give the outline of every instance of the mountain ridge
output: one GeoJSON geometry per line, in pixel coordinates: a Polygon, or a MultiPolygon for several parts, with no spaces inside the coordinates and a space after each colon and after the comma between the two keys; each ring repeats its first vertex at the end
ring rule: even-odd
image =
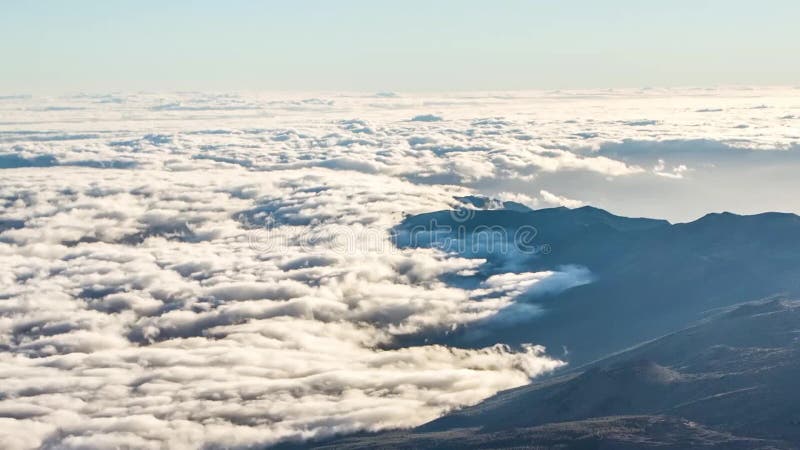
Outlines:
{"type": "MultiPolygon", "coordinates": [[[[502,342],[513,345],[528,342],[540,343],[551,349],[568,348],[570,362],[579,365],[681,328],[703,317],[706,311],[776,294],[800,295],[800,226],[800,216],[790,213],[765,213],[746,215],[711,213],[691,222],[674,224],[658,219],[621,217],[590,205],[573,209],[562,207],[523,211],[501,209],[440,211],[407,217],[394,228],[398,247],[432,247],[487,260],[470,281],[473,285],[495,274],[507,272],[559,271],[566,266],[582,266],[592,272],[595,281],[543,298],[520,297],[517,301],[533,302],[542,308],[543,314],[505,327],[495,327],[477,337],[466,327],[443,338],[450,345],[474,347],[502,342]],[[548,253],[515,251],[516,232],[526,226],[535,227],[535,245],[549,249],[548,253]],[[511,248],[508,252],[488,251],[484,242],[452,249],[443,244],[473,242],[487,238],[506,239],[494,248],[511,248]],[[478,234],[487,229],[506,232],[493,235],[478,234]],[[440,227],[445,232],[431,238],[434,227],[440,227]]],[[[448,280],[458,285],[460,279],[448,280]]]]}

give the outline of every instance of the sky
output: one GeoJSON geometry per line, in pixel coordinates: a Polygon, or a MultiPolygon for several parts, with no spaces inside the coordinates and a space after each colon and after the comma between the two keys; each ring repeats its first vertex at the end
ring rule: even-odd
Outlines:
{"type": "Polygon", "coordinates": [[[793,0],[744,1],[728,0],[649,2],[628,0],[496,1],[457,0],[385,2],[349,0],[337,1],[137,1],[54,1],[18,2],[0,1],[0,54],[5,62],[0,72],[0,94],[124,90],[251,90],[416,91],[544,89],[661,86],[760,85],[797,85],[800,81],[800,2],[793,0]]]}

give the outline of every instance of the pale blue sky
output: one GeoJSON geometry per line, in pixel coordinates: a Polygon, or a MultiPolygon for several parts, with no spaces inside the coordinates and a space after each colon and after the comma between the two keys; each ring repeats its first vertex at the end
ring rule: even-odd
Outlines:
{"type": "Polygon", "coordinates": [[[209,89],[407,91],[479,89],[484,90],[707,85],[730,84],[800,84],[800,0],[675,0],[665,1],[623,0],[481,1],[462,0],[396,1],[310,0],[274,1],[0,1],[0,94],[19,92],[70,92],[75,91],[209,89]]]}

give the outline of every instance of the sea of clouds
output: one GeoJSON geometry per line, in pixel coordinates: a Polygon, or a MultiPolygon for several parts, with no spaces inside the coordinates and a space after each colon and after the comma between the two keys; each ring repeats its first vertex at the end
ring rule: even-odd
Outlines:
{"type": "Polygon", "coordinates": [[[716,89],[408,95],[143,93],[54,97],[0,96],[0,448],[246,448],[348,432],[414,426],[555,369],[564,363],[534,343],[522,347],[452,348],[437,343],[435,337],[472,323],[496,326],[535,306],[515,303],[516,298],[593,281],[582,267],[533,274],[519,267],[492,276],[473,289],[447,284],[446,275],[474,273],[484,261],[435,248],[394,248],[389,230],[408,215],[465,206],[454,197],[482,193],[534,207],[595,205],[634,215],[654,215],[682,221],[698,212],[735,206],[741,212],[770,209],[797,210],[800,128],[800,89],[716,89]],[[429,342],[407,344],[413,336],[429,336],[429,342]]]}

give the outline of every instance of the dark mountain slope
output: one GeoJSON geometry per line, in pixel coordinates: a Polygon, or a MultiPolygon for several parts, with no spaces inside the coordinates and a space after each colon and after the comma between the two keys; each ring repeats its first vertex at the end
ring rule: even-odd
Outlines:
{"type": "Polygon", "coordinates": [[[800,448],[800,392],[795,388],[800,375],[800,302],[773,300],[746,304],[715,316],[699,324],[553,378],[502,393],[476,406],[458,411],[411,431],[353,437],[320,444],[324,448],[364,448],[367,444],[385,448],[774,448],[800,448]]]}
{"type": "Polygon", "coordinates": [[[468,327],[443,338],[449,345],[482,346],[502,342],[512,344],[535,342],[556,350],[566,348],[570,352],[565,357],[573,364],[581,364],[683,327],[715,309],[755,298],[763,298],[776,294],[800,295],[800,217],[792,214],[769,213],[751,216],[740,216],[728,213],[711,214],[690,223],[673,225],[661,220],[618,217],[598,208],[584,207],[575,209],[557,208],[530,211],[506,210],[445,211],[409,217],[395,229],[399,246],[434,246],[472,257],[485,257],[488,261],[473,280],[461,280],[467,286],[497,272],[555,270],[565,265],[585,265],[595,276],[595,282],[541,298],[521,298],[541,305],[545,311],[541,316],[500,327],[483,328],[481,333],[471,333],[468,327]],[[535,227],[535,251],[520,251],[517,231],[523,227],[535,227]],[[486,239],[494,240],[494,245],[486,245],[486,239]]]}
{"type": "Polygon", "coordinates": [[[484,431],[475,428],[436,432],[419,433],[402,431],[360,436],[309,445],[291,445],[280,447],[288,449],[311,448],[334,450],[364,450],[371,449],[398,450],[434,449],[440,450],[483,449],[545,450],[556,449],[583,450],[631,450],[648,449],[671,450],[704,449],[729,450],[770,450],[795,448],[783,442],[742,437],[709,429],[692,421],[660,416],[623,416],[561,423],[499,431],[484,431]]]}
{"type": "Polygon", "coordinates": [[[422,426],[422,430],[437,430],[468,426],[481,426],[489,430],[615,415],[645,414],[681,417],[736,434],[760,437],[781,438],[800,445],[800,392],[795,387],[800,377],[800,302],[774,301],[747,304],[699,324],[589,365],[555,379],[506,392],[481,404],[422,426]]]}

